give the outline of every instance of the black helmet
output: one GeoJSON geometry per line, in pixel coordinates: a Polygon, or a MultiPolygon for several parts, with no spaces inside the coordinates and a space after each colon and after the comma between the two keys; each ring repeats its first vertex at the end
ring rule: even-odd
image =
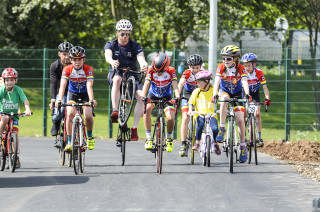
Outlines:
{"type": "Polygon", "coordinates": [[[224,56],[239,57],[241,56],[240,52],[240,48],[238,46],[232,45],[228,45],[226,46],[221,50],[220,55],[224,56]]]}
{"type": "Polygon", "coordinates": [[[154,58],[152,65],[152,68],[157,72],[163,72],[167,70],[169,66],[170,62],[170,60],[168,56],[164,53],[158,53],[154,58]]]}
{"type": "Polygon", "coordinates": [[[75,46],[71,48],[69,52],[70,59],[71,58],[82,58],[86,57],[85,50],[85,49],[80,46],[75,46]]]}
{"type": "Polygon", "coordinates": [[[194,55],[190,55],[187,61],[187,64],[191,66],[193,66],[202,65],[203,63],[203,58],[198,54],[192,54],[194,55]]]}
{"type": "Polygon", "coordinates": [[[58,47],[59,51],[62,52],[69,52],[69,50],[74,46],[72,44],[68,42],[63,42],[65,43],[61,43],[58,47]]]}

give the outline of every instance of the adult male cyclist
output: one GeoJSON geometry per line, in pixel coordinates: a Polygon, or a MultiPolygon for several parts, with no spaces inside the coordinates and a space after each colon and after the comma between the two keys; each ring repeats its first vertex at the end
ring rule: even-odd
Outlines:
{"type": "MultiPolygon", "coordinates": [[[[118,123],[118,107],[120,96],[120,88],[122,80],[123,74],[123,68],[129,68],[134,71],[137,71],[137,61],[138,61],[142,72],[146,72],[148,67],[147,63],[144,56],[143,50],[139,43],[134,41],[129,38],[133,27],[132,26],[131,22],[125,19],[123,19],[117,22],[116,27],[118,38],[114,40],[107,42],[104,48],[105,50],[105,59],[110,65],[112,69],[108,76],[109,83],[112,88],[111,91],[111,98],[113,111],[110,117],[113,123],[118,123]]],[[[137,100],[134,112],[134,122],[131,131],[131,140],[136,141],[138,140],[137,128],[138,124],[143,112],[143,103],[141,99],[141,94],[142,86],[139,82],[139,76],[136,74],[134,74],[137,82],[137,90],[135,96],[137,100]]]]}
{"type": "MultiPolygon", "coordinates": [[[[58,96],[60,86],[60,82],[63,68],[71,64],[71,61],[69,55],[69,51],[73,46],[72,44],[68,42],[63,42],[65,43],[61,43],[58,47],[58,53],[59,59],[54,62],[50,65],[50,91],[51,101],[49,105],[51,111],[52,110],[54,109],[54,111],[52,119],[53,125],[51,130],[51,134],[52,136],[56,136],[57,135],[61,120],[61,118],[59,115],[58,111],[55,107],[55,103],[58,96]]],[[[64,103],[66,103],[67,93],[67,88],[64,93],[63,100],[64,103]]],[[[59,143],[55,142],[54,146],[55,146],[59,145],[59,143]]],[[[64,112],[64,108],[62,108],[62,115],[64,112]]]]}

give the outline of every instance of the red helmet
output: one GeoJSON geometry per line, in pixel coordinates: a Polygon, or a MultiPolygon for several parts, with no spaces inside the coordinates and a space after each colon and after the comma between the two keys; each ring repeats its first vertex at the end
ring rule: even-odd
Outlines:
{"type": "Polygon", "coordinates": [[[6,68],[2,73],[2,77],[3,79],[10,78],[18,78],[18,72],[13,68],[6,68]]]}
{"type": "Polygon", "coordinates": [[[164,53],[158,53],[154,58],[152,65],[152,68],[157,72],[163,72],[167,70],[169,66],[170,62],[170,60],[168,56],[164,53]]]}

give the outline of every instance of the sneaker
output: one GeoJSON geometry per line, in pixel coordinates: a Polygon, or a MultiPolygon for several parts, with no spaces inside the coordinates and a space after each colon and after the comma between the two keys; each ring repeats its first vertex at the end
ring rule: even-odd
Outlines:
{"type": "Polygon", "coordinates": [[[153,145],[153,139],[151,138],[147,138],[147,140],[145,142],[145,149],[149,150],[152,149],[153,145]]]}
{"type": "Polygon", "coordinates": [[[247,153],[246,146],[240,146],[240,159],[239,157],[240,163],[242,163],[246,162],[247,158],[247,153]]]}
{"type": "Polygon", "coordinates": [[[53,125],[51,129],[51,135],[53,136],[57,136],[60,125],[61,124],[53,124],[53,125]]]}
{"type": "Polygon", "coordinates": [[[139,138],[137,132],[137,128],[131,128],[131,141],[138,141],[139,138]]]}
{"type": "Polygon", "coordinates": [[[186,145],[181,145],[179,152],[179,155],[182,157],[186,155],[186,145]]]}
{"type": "Polygon", "coordinates": [[[16,168],[17,169],[19,169],[21,166],[20,160],[18,156],[17,155],[16,168]]]}
{"type": "Polygon", "coordinates": [[[200,145],[199,144],[195,144],[192,148],[192,150],[196,151],[197,153],[199,150],[200,145]]]}
{"type": "Polygon", "coordinates": [[[167,138],[166,141],[166,151],[168,152],[172,152],[174,147],[173,144],[172,139],[171,138],[167,138]]]}
{"type": "Polygon", "coordinates": [[[114,110],[110,116],[110,118],[113,124],[114,123],[118,123],[118,117],[119,115],[117,110],[114,110]]]}
{"type": "Polygon", "coordinates": [[[220,128],[218,135],[216,138],[217,142],[222,142],[224,138],[225,130],[226,129],[222,129],[220,128]]]}
{"type": "Polygon", "coordinates": [[[71,144],[67,144],[64,150],[66,152],[71,152],[72,150],[72,145],[71,144]]]}
{"type": "Polygon", "coordinates": [[[264,143],[263,138],[262,140],[261,138],[257,140],[257,147],[263,147],[264,145],[264,143]]]}
{"type": "Polygon", "coordinates": [[[214,150],[217,155],[220,155],[221,153],[221,151],[218,144],[214,144],[214,150]]]}
{"type": "Polygon", "coordinates": [[[91,136],[89,137],[88,138],[88,148],[89,150],[93,150],[95,146],[95,142],[93,137],[91,136]]]}
{"type": "Polygon", "coordinates": [[[121,141],[117,140],[116,145],[117,147],[121,147],[121,141]]]}

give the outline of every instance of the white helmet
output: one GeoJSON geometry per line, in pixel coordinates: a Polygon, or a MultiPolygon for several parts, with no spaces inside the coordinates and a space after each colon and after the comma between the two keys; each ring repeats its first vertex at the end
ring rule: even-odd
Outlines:
{"type": "Polygon", "coordinates": [[[116,30],[120,31],[121,30],[128,30],[132,31],[132,27],[133,28],[131,23],[130,21],[125,19],[121,19],[120,22],[119,20],[116,26],[116,30]]]}

